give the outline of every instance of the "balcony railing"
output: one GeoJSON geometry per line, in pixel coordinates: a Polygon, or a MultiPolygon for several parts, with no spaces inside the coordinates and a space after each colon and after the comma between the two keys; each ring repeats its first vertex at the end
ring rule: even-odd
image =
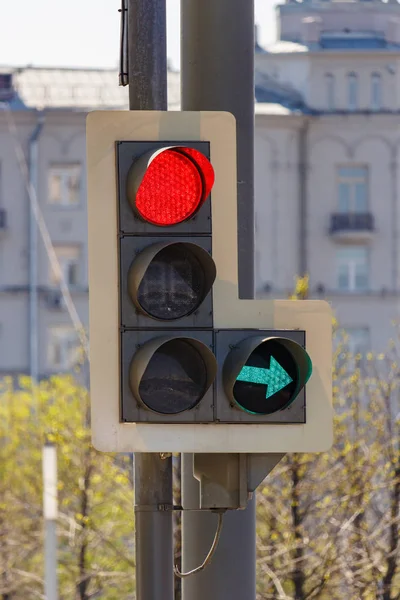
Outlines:
{"type": "Polygon", "coordinates": [[[336,213],[331,215],[330,224],[330,234],[358,232],[373,232],[375,228],[374,225],[374,216],[370,213],[336,213]]]}

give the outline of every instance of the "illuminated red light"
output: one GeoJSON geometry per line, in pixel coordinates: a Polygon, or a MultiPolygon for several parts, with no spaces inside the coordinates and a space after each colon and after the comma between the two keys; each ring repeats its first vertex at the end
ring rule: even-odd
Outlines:
{"type": "Polygon", "coordinates": [[[144,220],[159,226],[167,226],[177,224],[191,217],[198,209],[210,193],[214,180],[214,172],[211,164],[203,154],[195,150],[184,147],[173,147],[157,153],[150,162],[136,193],[135,203],[137,211],[144,220]]]}
{"type": "Polygon", "coordinates": [[[202,153],[197,150],[190,148],[185,147],[183,148],[177,148],[177,150],[182,152],[193,159],[197,166],[202,176],[203,182],[203,195],[201,203],[207,198],[210,193],[214,183],[215,177],[214,170],[209,160],[202,153]]]}

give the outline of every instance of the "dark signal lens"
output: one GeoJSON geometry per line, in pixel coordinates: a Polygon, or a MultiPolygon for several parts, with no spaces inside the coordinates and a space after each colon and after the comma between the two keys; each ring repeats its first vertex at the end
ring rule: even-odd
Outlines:
{"type": "Polygon", "coordinates": [[[146,313],[154,318],[164,320],[172,320],[181,318],[190,314],[200,305],[205,296],[206,275],[200,261],[188,247],[181,243],[166,246],[157,254],[149,265],[138,288],[137,298],[140,305],[146,313]]]}
{"type": "Polygon", "coordinates": [[[162,414],[176,414],[194,408],[200,401],[206,392],[208,378],[206,365],[200,353],[188,342],[179,338],[170,341],[159,347],[150,360],[139,385],[139,393],[143,402],[149,409],[162,414]]]}
{"type": "Polygon", "coordinates": [[[173,321],[190,315],[200,307],[209,293],[215,280],[216,274],[216,267],[209,251],[197,244],[190,242],[177,241],[172,243],[159,242],[155,244],[151,244],[142,250],[131,264],[128,274],[128,292],[133,303],[140,312],[149,317],[162,321],[173,321]]]}

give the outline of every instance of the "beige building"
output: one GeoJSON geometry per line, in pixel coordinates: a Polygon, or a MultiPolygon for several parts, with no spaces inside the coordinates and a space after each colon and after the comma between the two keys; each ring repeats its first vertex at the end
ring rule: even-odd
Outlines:
{"type": "MultiPolygon", "coordinates": [[[[88,301],[85,119],[89,109],[127,109],[127,88],[118,88],[118,73],[113,71],[32,68],[16,69],[2,68],[0,72],[0,142],[0,373],[30,373],[40,376],[71,369],[76,361],[78,337],[60,289],[60,274],[52,268],[50,258],[36,222],[27,191],[29,183],[36,192],[41,220],[45,224],[79,318],[84,327],[88,327],[88,301]],[[28,167],[28,173],[24,173],[24,160],[28,167]],[[18,160],[18,153],[22,154],[23,160],[18,160]]],[[[176,108],[179,100],[178,74],[170,72],[169,91],[171,109],[176,108]]]]}
{"type": "MultiPolygon", "coordinates": [[[[399,167],[400,53],[400,5],[395,2],[311,0],[284,4],[279,7],[280,41],[265,50],[256,45],[256,292],[259,297],[286,297],[292,291],[295,274],[310,273],[311,296],[330,298],[341,324],[350,330],[353,347],[383,348],[393,332],[391,320],[397,318],[400,287],[400,171],[399,167]]],[[[90,109],[127,108],[127,89],[118,87],[118,75],[115,71],[30,68],[0,68],[0,103],[11,110],[0,110],[0,373],[30,372],[40,376],[71,369],[76,359],[77,334],[60,291],[59,273],[55,273],[36,223],[27,192],[28,183],[36,192],[41,217],[46,225],[80,320],[88,327],[87,228],[85,162],[85,116],[90,109]],[[25,175],[21,154],[29,166],[25,175]]],[[[179,109],[179,73],[169,73],[169,108],[179,109]]]]}
{"type": "Polygon", "coordinates": [[[349,330],[351,347],[382,350],[395,332],[391,321],[398,318],[400,283],[400,174],[399,170],[400,128],[400,6],[397,2],[309,0],[305,2],[289,2],[278,7],[280,40],[265,51],[259,50],[256,55],[256,96],[260,104],[256,105],[256,276],[258,297],[285,297],[293,287],[293,274],[310,273],[311,297],[327,297],[332,303],[340,324],[349,330]]]}

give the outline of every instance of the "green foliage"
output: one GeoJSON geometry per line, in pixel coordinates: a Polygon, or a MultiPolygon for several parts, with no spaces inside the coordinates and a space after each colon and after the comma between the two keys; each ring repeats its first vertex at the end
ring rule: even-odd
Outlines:
{"type": "MultiPolygon", "coordinates": [[[[297,600],[392,600],[400,598],[400,531],[400,483],[399,354],[396,343],[391,342],[385,355],[354,356],[348,353],[346,335],[336,331],[333,373],[333,394],[335,413],[335,444],[330,452],[318,454],[287,455],[268,477],[258,492],[258,574],[257,578],[258,600],[276,599],[297,600]]],[[[293,299],[298,300],[308,297],[308,278],[298,281],[293,299]]]]}
{"type": "Polygon", "coordinates": [[[88,392],[68,376],[51,378],[33,389],[29,378],[22,377],[14,387],[10,378],[2,382],[0,404],[1,441],[0,452],[0,596],[20,600],[42,597],[43,587],[42,448],[46,438],[57,446],[59,516],[57,525],[59,570],[60,600],[75,598],[81,600],[97,597],[108,600],[133,598],[134,585],[133,541],[134,537],[132,480],[130,459],[126,456],[102,454],[94,450],[90,442],[88,392]]]}
{"type": "MultiPolygon", "coordinates": [[[[400,429],[399,404],[400,362],[397,344],[392,341],[385,355],[352,356],[348,353],[346,335],[341,336],[335,322],[336,335],[333,372],[333,392],[335,412],[335,444],[330,452],[318,454],[287,455],[258,489],[257,542],[257,600],[400,600],[400,594],[400,429]]],[[[96,597],[105,600],[128,600],[134,598],[134,557],[133,489],[130,457],[97,453],[90,444],[89,394],[70,377],[55,377],[33,389],[29,378],[22,377],[15,387],[11,379],[2,380],[0,395],[0,598],[10,600],[30,600],[43,597],[42,449],[46,438],[54,443],[58,451],[59,500],[58,537],[60,600],[88,600],[96,597]]],[[[298,280],[293,298],[300,301],[308,297],[308,277],[298,280]]]]}

